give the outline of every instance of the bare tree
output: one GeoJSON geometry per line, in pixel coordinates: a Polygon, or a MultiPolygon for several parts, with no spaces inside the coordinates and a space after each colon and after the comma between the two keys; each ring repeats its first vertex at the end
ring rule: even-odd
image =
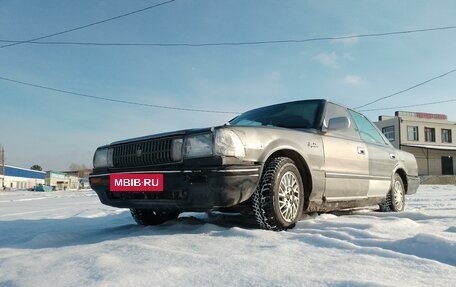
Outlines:
{"type": "Polygon", "coordinates": [[[89,169],[85,164],[81,164],[73,163],[69,166],[69,170],[75,172],[77,171],[78,177],[82,177],[81,178],[87,175],[89,169]]]}
{"type": "Polygon", "coordinates": [[[69,170],[72,171],[78,171],[82,168],[81,167],[80,165],[75,163],[71,163],[70,167],[69,165],[69,170]]]}

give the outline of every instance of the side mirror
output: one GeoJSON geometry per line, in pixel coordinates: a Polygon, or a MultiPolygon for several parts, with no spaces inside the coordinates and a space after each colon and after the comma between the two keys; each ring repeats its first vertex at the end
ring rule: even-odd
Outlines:
{"type": "Polygon", "coordinates": [[[341,130],[346,129],[350,126],[350,122],[348,118],[346,117],[335,117],[337,118],[332,118],[329,120],[327,129],[328,131],[337,130],[341,130]]]}

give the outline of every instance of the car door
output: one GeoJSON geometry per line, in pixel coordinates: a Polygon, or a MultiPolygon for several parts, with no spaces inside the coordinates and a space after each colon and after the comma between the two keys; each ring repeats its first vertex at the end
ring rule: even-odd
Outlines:
{"type": "Polygon", "coordinates": [[[326,201],[343,201],[360,199],[366,197],[369,183],[369,172],[368,151],[365,143],[361,140],[354,124],[346,108],[331,103],[327,103],[324,125],[325,134],[322,137],[324,149],[326,183],[324,197],[326,201]],[[331,119],[343,118],[344,117],[348,119],[348,127],[343,128],[331,129],[330,124],[331,119]]]}
{"type": "Polygon", "coordinates": [[[350,113],[357,127],[361,139],[365,142],[369,157],[368,155],[369,184],[367,196],[370,197],[382,197],[386,195],[390,188],[393,172],[397,163],[395,149],[377,128],[374,124],[361,114],[350,110],[350,113]]]}

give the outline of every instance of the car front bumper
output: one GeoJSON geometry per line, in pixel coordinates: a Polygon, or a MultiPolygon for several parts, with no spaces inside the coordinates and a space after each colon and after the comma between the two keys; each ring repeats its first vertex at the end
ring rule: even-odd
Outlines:
{"type": "Polygon", "coordinates": [[[163,174],[164,182],[164,188],[163,192],[154,193],[148,192],[131,192],[127,190],[124,192],[111,192],[109,184],[110,182],[110,173],[96,174],[92,174],[89,178],[92,189],[98,194],[100,201],[104,204],[115,207],[124,208],[139,208],[159,210],[200,211],[210,210],[217,207],[230,207],[245,201],[251,197],[258,184],[260,176],[260,165],[256,166],[245,166],[208,168],[195,170],[162,170],[123,172],[121,173],[146,173],[163,174]]]}

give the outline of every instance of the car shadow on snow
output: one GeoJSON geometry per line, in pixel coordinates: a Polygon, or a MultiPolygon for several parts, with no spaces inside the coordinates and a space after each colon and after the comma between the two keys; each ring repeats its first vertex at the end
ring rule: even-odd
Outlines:
{"type": "MultiPolygon", "coordinates": [[[[267,231],[259,230],[253,216],[237,214],[213,213],[184,213],[178,218],[157,226],[138,226],[132,219],[128,211],[120,213],[89,218],[85,217],[75,217],[56,219],[27,219],[4,221],[0,221],[0,248],[27,249],[34,249],[55,248],[95,244],[129,238],[175,235],[184,234],[205,234],[210,236],[235,237],[263,237],[267,231]]],[[[414,256],[415,260],[428,259],[449,265],[456,266],[456,261],[453,255],[454,243],[439,236],[419,233],[407,238],[397,239],[385,238],[380,234],[371,232],[369,228],[371,223],[333,220],[332,216],[374,216],[379,213],[365,213],[339,212],[320,217],[316,215],[306,215],[296,228],[279,236],[286,240],[297,240],[321,248],[334,248],[348,250],[352,252],[385,257],[413,259],[410,255],[414,256]]],[[[379,220],[390,220],[379,215],[379,220]]]]}
{"type": "Polygon", "coordinates": [[[124,238],[132,238],[140,236],[158,236],[178,234],[209,234],[213,236],[240,236],[249,237],[254,236],[251,231],[259,229],[253,215],[232,214],[215,212],[209,213],[184,213],[178,218],[157,226],[137,226],[127,210],[118,214],[105,215],[94,217],[82,217],[76,216],[64,218],[25,219],[0,221],[0,248],[35,249],[64,247],[69,246],[94,244],[109,241],[113,241],[124,238]]]}
{"type": "Polygon", "coordinates": [[[128,212],[123,213],[92,218],[82,217],[74,217],[58,219],[28,219],[0,221],[0,248],[35,249],[64,247],[69,246],[93,244],[125,238],[143,236],[159,236],[177,234],[198,234],[214,232],[223,232],[235,227],[246,229],[256,229],[256,224],[252,217],[238,214],[204,213],[184,213],[178,218],[157,226],[140,226],[135,223],[128,212]]]}

